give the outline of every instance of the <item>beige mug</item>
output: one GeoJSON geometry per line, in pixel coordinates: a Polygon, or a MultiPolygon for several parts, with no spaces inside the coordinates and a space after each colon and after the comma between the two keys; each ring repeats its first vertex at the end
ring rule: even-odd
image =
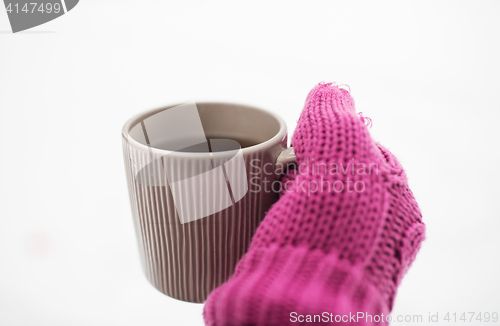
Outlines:
{"type": "Polygon", "coordinates": [[[295,160],[293,149],[287,147],[287,132],[285,122],[273,113],[250,106],[227,103],[188,103],[151,110],[133,117],[122,127],[123,150],[132,212],[143,270],[150,283],[162,293],[180,300],[199,303],[204,302],[210,292],[227,280],[232,274],[238,261],[248,249],[252,236],[265,214],[277,199],[280,191],[279,174],[285,165],[295,160]]]}

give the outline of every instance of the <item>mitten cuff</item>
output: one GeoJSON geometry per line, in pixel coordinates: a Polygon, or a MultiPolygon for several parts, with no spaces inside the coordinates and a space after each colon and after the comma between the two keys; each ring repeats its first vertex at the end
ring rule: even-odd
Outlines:
{"type": "Polygon", "coordinates": [[[299,248],[290,246],[282,247],[274,246],[265,248],[253,248],[242,258],[233,277],[212,293],[206,303],[204,316],[206,325],[297,325],[303,320],[306,325],[314,325],[314,322],[306,322],[308,317],[316,318],[317,324],[322,325],[342,319],[342,324],[365,325],[383,325],[388,323],[382,322],[389,312],[386,302],[377,290],[364,279],[364,270],[362,266],[350,264],[348,260],[341,260],[335,252],[325,253],[319,250],[311,250],[306,247],[299,248]]]}

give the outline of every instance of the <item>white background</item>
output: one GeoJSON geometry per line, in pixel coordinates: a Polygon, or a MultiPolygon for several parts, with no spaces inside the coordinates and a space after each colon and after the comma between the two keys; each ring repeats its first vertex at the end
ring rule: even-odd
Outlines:
{"type": "MultiPolygon", "coordinates": [[[[341,2],[337,1],[269,2],[114,1],[82,0],[73,10],[58,19],[20,34],[12,34],[5,10],[0,12],[0,325],[202,325],[202,305],[185,303],[166,297],[148,284],[140,269],[122,159],[120,132],[125,121],[137,112],[171,103],[207,100],[233,101],[264,107],[283,116],[292,132],[308,91],[321,80],[350,85],[357,109],[373,119],[372,135],[396,154],[406,168],[411,186],[422,210],[428,236],[418,257],[400,287],[393,314],[424,314],[439,312],[440,319],[447,312],[500,312],[499,212],[500,68],[500,1],[341,2]]],[[[458,323],[462,325],[488,325],[487,323],[458,323]]]]}

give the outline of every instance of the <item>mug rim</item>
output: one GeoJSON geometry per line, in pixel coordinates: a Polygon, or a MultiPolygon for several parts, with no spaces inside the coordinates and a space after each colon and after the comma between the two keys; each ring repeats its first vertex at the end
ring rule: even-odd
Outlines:
{"type": "MultiPolygon", "coordinates": [[[[170,155],[194,157],[206,154],[202,152],[180,152],[162,149],[142,144],[131,136],[129,132],[138,122],[154,114],[173,107],[184,104],[183,102],[178,104],[168,105],[144,111],[131,117],[124,125],[122,129],[122,136],[129,144],[139,149],[150,151],[154,154],[163,155],[170,155]]],[[[260,151],[281,143],[287,136],[287,130],[285,122],[281,117],[276,114],[265,109],[249,105],[231,102],[223,102],[202,101],[193,103],[199,104],[224,105],[228,105],[262,112],[267,114],[274,118],[279,123],[279,131],[272,137],[263,142],[246,147],[241,148],[243,155],[260,151]]],[[[284,144],[283,148],[287,148],[287,144],[284,144]]]]}

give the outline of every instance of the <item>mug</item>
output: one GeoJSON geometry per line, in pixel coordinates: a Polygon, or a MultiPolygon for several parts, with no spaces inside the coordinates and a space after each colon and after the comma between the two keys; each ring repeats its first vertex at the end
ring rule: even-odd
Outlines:
{"type": "Polygon", "coordinates": [[[287,147],[287,132],[285,122],[273,113],[251,106],[227,103],[203,102],[168,106],[142,113],[130,119],[124,126],[122,132],[123,151],[132,213],[143,271],[151,284],[161,292],[176,299],[197,303],[203,303],[210,292],[227,280],[233,273],[237,263],[247,250],[256,229],[273,203],[277,201],[280,189],[279,176],[285,166],[295,160],[293,149],[287,147]]]}

